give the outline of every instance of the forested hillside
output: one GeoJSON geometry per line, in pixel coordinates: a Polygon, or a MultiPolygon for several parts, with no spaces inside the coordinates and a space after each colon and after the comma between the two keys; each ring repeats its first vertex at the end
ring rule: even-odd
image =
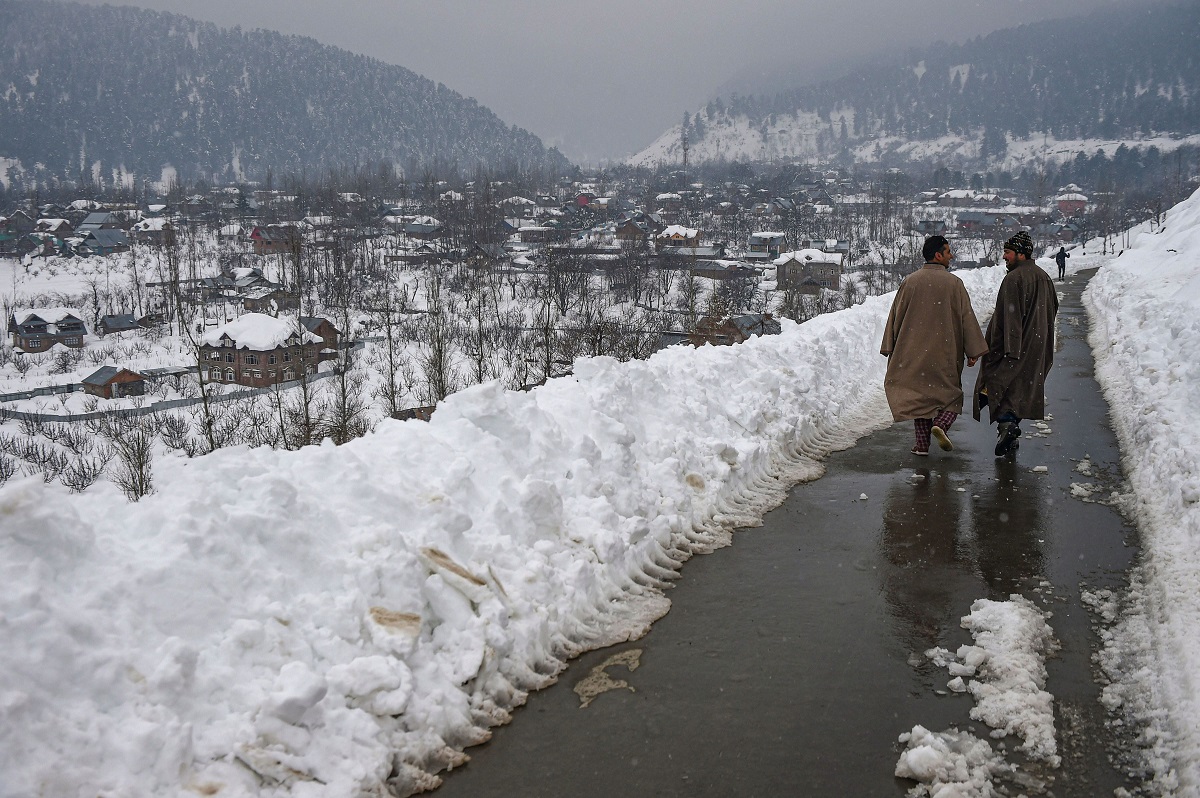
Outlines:
{"type": "Polygon", "coordinates": [[[562,168],[567,161],[529,132],[509,126],[480,104],[409,70],[303,38],[259,30],[223,29],[182,16],[123,7],[98,7],[41,0],[0,0],[0,169],[16,180],[65,178],[112,181],[115,174],[157,180],[172,169],[180,176],[232,180],[261,178],[268,168],[277,174],[335,168],[376,167],[382,160],[410,170],[435,161],[471,170],[480,161],[496,169],[511,165],[562,168]]]}
{"type": "MultiPolygon", "coordinates": [[[[719,156],[722,143],[725,157],[749,156],[756,147],[763,157],[794,155],[831,156],[871,140],[930,141],[949,136],[976,142],[972,155],[987,160],[1003,157],[1008,141],[1044,135],[1060,140],[1137,138],[1158,134],[1200,134],[1200,3],[1193,2],[1104,11],[1081,17],[1007,29],[958,45],[938,44],[912,51],[906,59],[862,68],[842,78],[768,96],[734,96],[714,100],[684,122],[695,160],[719,156]]],[[[643,154],[666,158],[683,131],[677,126],[643,154]]]]}

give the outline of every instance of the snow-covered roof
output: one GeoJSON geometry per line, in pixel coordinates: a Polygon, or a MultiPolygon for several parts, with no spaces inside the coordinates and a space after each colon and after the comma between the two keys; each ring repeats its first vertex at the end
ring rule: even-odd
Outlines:
{"type": "Polygon", "coordinates": [[[69,317],[73,317],[78,320],[82,320],[82,314],[76,309],[65,307],[47,307],[49,308],[15,309],[12,312],[15,322],[19,325],[26,323],[31,316],[36,316],[48,324],[55,324],[69,317]]]}
{"type": "Polygon", "coordinates": [[[231,339],[235,347],[259,351],[267,351],[286,345],[290,339],[299,336],[303,343],[321,342],[320,338],[307,330],[293,318],[282,317],[278,318],[258,313],[249,313],[205,334],[201,342],[211,346],[220,346],[224,337],[231,339]]]}
{"type": "Polygon", "coordinates": [[[1072,192],[1059,195],[1056,199],[1058,201],[1081,201],[1085,202],[1089,200],[1085,195],[1078,193],[1072,192]]]}
{"type": "Polygon", "coordinates": [[[688,239],[699,237],[699,230],[693,228],[689,228],[681,225],[670,225],[657,235],[660,238],[677,236],[688,239]]]}
{"type": "Polygon", "coordinates": [[[842,253],[830,252],[810,248],[785,253],[771,262],[777,266],[784,265],[791,262],[840,264],[843,259],[842,253]]]}

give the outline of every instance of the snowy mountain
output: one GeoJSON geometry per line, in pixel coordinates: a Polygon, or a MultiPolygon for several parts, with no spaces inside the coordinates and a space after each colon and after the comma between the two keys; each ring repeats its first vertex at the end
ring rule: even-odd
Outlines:
{"type": "Polygon", "coordinates": [[[510,126],[473,100],[403,68],[303,38],[259,30],[223,29],[182,16],[123,7],[97,7],[37,0],[0,0],[0,167],[20,179],[81,178],[110,184],[179,176],[228,180],[261,179],[268,168],[278,175],[305,170],[379,168],[382,161],[410,170],[435,161],[471,170],[479,161],[497,168],[508,165],[564,167],[566,159],[529,132],[510,126]]]}
{"type": "Polygon", "coordinates": [[[835,159],[887,162],[934,160],[950,163],[1012,167],[1041,158],[1055,158],[1055,148],[1071,154],[1136,141],[1166,149],[1200,142],[1200,122],[1200,59],[1194,44],[1200,37],[1200,4],[1196,3],[1105,11],[1078,18],[1008,29],[959,45],[936,45],[898,60],[859,69],[846,76],[770,96],[734,96],[712,100],[630,160],[633,164],[651,166],[680,162],[685,131],[692,163],[717,160],[835,159]]]}

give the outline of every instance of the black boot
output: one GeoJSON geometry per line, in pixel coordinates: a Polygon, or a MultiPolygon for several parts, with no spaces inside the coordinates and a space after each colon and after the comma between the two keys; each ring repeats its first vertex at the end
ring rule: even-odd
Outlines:
{"type": "Polygon", "coordinates": [[[995,450],[995,456],[999,457],[1015,452],[1019,445],[1017,439],[1021,436],[1021,431],[1017,422],[1004,421],[999,423],[998,428],[998,435],[995,450]]]}

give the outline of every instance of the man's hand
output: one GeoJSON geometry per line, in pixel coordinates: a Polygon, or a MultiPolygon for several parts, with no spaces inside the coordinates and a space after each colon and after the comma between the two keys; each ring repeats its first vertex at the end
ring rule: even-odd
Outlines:
{"type": "Polygon", "coordinates": [[[967,357],[967,367],[973,367],[976,363],[978,358],[971,357],[967,357]]]}

